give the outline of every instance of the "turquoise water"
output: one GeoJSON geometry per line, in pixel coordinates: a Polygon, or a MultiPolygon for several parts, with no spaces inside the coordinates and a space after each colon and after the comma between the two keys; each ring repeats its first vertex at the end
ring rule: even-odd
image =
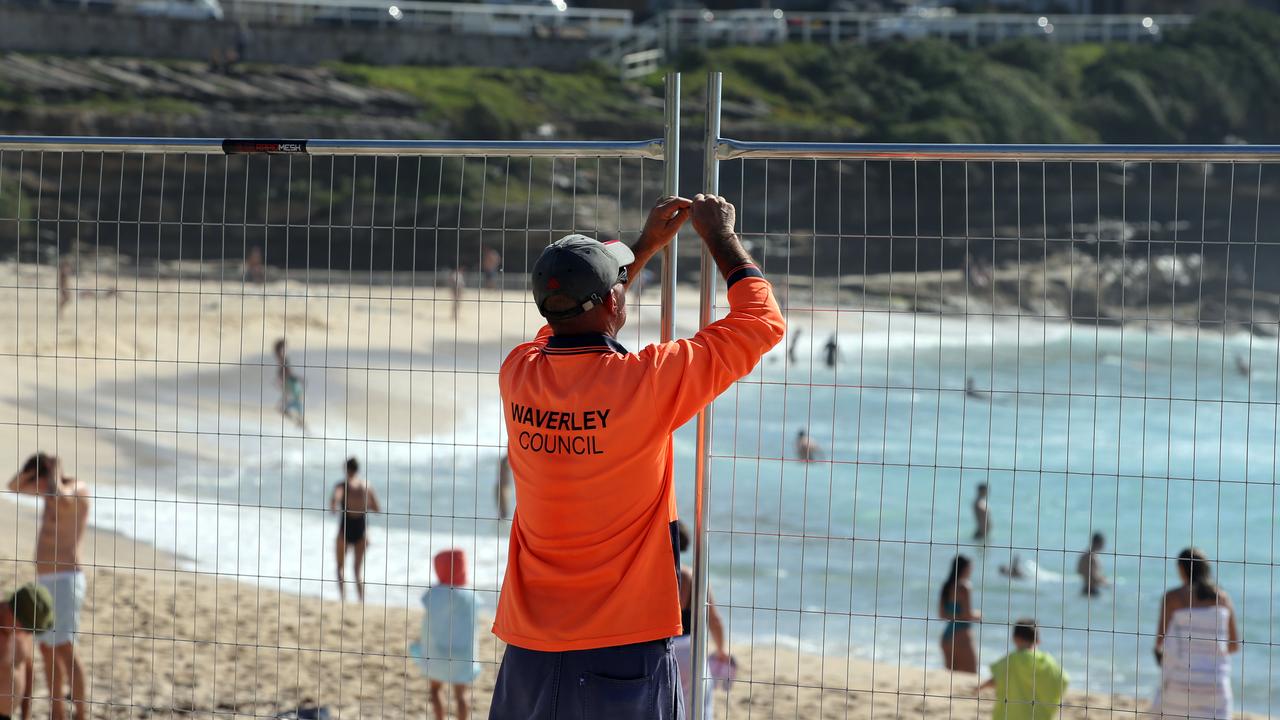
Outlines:
{"type": "Polygon", "coordinates": [[[952,558],[960,551],[977,561],[973,574],[975,602],[987,621],[978,628],[982,664],[989,664],[1009,649],[1009,620],[1030,615],[1040,622],[1046,649],[1059,656],[1078,687],[1150,698],[1158,676],[1151,650],[1161,594],[1178,583],[1172,557],[1189,544],[1205,549],[1234,600],[1246,645],[1234,666],[1236,701],[1257,712],[1280,706],[1272,628],[1280,616],[1274,580],[1277,438],[1276,340],[1199,333],[1055,326],[1023,321],[966,323],[884,315],[869,319],[866,332],[848,331],[840,343],[843,359],[832,371],[802,342],[794,364],[776,353],[757,374],[722,397],[715,408],[711,517],[714,590],[730,611],[734,635],[760,643],[939,668],[937,594],[952,558]],[[1115,584],[1093,600],[1082,598],[1075,563],[1095,529],[1109,538],[1104,563],[1115,584]],[[988,482],[994,533],[985,546],[974,544],[971,504],[978,483],[988,482]],[[826,449],[825,462],[797,461],[790,442],[801,427],[826,449]],[[1027,579],[1012,582],[997,571],[1017,553],[1030,571],[1027,579]],[[966,378],[973,378],[979,397],[965,395],[966,378]]]}
{"type": "MultiPolygon", "coordinates": [[[[1277,440],[1277,340],[1205,333],[1085,328],[1014,320],[932,318],[907,314],[845,313],[817,318],[791,316],[792,327],[806,329],[793,363],[782,346],[715,404],[710,515],[713,594],[726,611],[734,642],[938,668],[936,597],[951,558],[960,551],[975,559],[975,603],[988,621],[976,628],[984,665],[1008,650],[1009,619],[1032,615],[1041,623],[1045,648],[1061,658],[1076,686],[1149,698],[1158,677],[1150,651],[1160,595],[1177,581],[1171,557],[1190,544],[1205,549],[1235,602],[1246,645],[1233,666],[1237,702],[1257,713],[1280,707],[1272,629],[1280,619],[1274,569],[1280,543],[1275,532],[1277,440]],[[1081,598],[1074,565],[1094,529],[1109,537],[1104,564],[1116,585],[1091,601],[1081,598]],[[970,503],[980,482],[990,483],[993,534],[987,546],[973,545],[970,503]],[[825,450],[822,462],[796,460],[791,441],[802,426],[825,450]],[[842,360],[834,371],[823,366],[821,346],[833,329],[839,330],[842,360]],[[1016,552],[1031,574],[1013,583],[996,572],[1016,552]],[[963,392],[970,376],[982,397],[963,392]]],[[[359,455],[390,512],[373,522],[369,602],[411,605],[431,581],[430,555],[449,545],[468,549],[482,606],[493,609],[505,561],[507,524],[497,520],[492,486],[503,437],[494,375],[504,350],[458,344],[449,357],[439,349],[416,366],[444,369],[415,377],[449,396],[459,409],[453,426],[406,443],[363,437],[334,413],[311,415],[312,426],[330,439],[283,437],[267,397],[262,414],[176,417],[177,430],[198,429],[242,459],[238,466],[185,468],[171,489],[155,479],[119,484],[96,505],[95,522],[181,553],[192,566],[289,591],[336,597],[330,547],[337,521],[326,512],[328,493],[347,454],[359,455]]],[[[308,371],[309,406],[390,381],[375,369],[308,371]]],[[[694,433],[686,426],[676,436],[677,476],[683,515],[692,517],[694,433]]],[[[260,387],[272,388],[265,368],[260,387]]]]}

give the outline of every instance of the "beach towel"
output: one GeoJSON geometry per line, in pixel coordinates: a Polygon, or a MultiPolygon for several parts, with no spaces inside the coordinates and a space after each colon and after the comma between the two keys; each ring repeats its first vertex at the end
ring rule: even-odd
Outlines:
{"type": "Polygon", "coordinates": [[[1231,719],[1233,701],[1230,683],[1231,662],[1227,649],[1230,614],[1227,608],[1218,605],[1179,609],[1173,612],[1167,626],[1163,645],[1162,682],[1152,709],[1164,718],[1231,719]]]}

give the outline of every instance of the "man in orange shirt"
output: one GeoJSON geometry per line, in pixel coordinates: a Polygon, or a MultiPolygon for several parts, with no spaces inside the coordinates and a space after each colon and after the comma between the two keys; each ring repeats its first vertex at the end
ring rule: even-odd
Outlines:
{"type": "Polygon", "coordinates": [[[548,323],[532,341],[517,346],[503,363],[499,378],[517,498],[506,574],[493,630],[508,645],[494,692],[489,720],[674,720],[684,717],[678,673],[670,642],[681,630],[671,433],[755,367],[761,356],[780,341],[786,329],[773,292],[734,234],[735,209],[722,197],[698,195],[694,200],[666,197],[654,207],[635,248],[571,234],[545,248],[531,276],[535,304],[548,323]],[[627,318],[626,289],[651,257],[668,244],[680,226],[690,217],[728,284],[729,314],[688,339],[649,346],[634,354],[615,340],[627,318]]]}

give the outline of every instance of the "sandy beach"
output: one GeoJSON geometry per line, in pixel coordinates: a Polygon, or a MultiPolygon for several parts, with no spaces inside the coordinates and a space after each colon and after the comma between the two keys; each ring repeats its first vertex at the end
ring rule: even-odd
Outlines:
{"type": "MultiPolygon", "coordinates": [[[[231,478],[239,472],[237,446],[222,439],[250,433],[287,439],[301,434],[276,413],[270,346],[278,336],[288,337],[295,362],[308,378],[308,421],[312,432],[331,438],[376,437],[394,441],[446,436],[476,412],[471,395],[479,396],[509,344],[532,334],[539,324],[522,292],[468,290],[457,324],[445,289],[361,284],[311,284],[278,279],[263,286],[205,278],[138,279],[131,274],[79,274],[76,289],[116,292],[83,297],[58,321],[53,268],[9,264],[0,269],[18,282],[0,291],[0,377],[13,379],[0,394],[0,465],[15,468],[36,448],[60,454],[69,469],[94,485],[178,484],[192,467],[216,468],[231,478]]],[[[405,652],[422,619],[417,607],[360,605],[286,593],[210,572],[197,572],[181,552],[171,556],[113,533],[94,530],[84,542],[90,587],[81,628],[93,717],[270,717],[309,701],[330,707],[336,717],[427,717],[427,684],[405,652]]],[[[854,719],[910,717],[989,718],[992,701],[974,699],[978,678],[836,657],[735,648],[742,672],[731,693],[716,695],[717,717],[854,719]]],[[[0,504],[0,562],[6,588],[33,577],[34,503],[16,503],[5,493],[0,504]]],[[[1142,717],[1143,700],[1071,692],[1061,717],[1068,719],[1142,717]]],[[[485,717],[501,650],[482,619],[478,642],[484,670],[472,694],[477,717],[485,717]]],[[[653,337],[658,322],[656,307],[635,312],[624,343],[634,347],[653,337]]],[[[690,330],[695,294],[682,297],[681,332],[690,330]]],[[[840,332],[853,332],[858,321],[841,319],[840,332]]]]}

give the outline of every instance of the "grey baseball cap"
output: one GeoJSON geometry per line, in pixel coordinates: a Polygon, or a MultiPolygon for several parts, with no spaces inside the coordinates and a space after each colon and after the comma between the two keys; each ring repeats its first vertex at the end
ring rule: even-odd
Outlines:
{"type": "Polygon", "coordinates": [[[535,303],[543,316],[550,320],[565,320],[584,313],[601,304],[614,285],[625,280],[622,270],[636,259],[628,246],[618,240],[602,242],[580,234],[571,234],[552,243],[544,249],[534,265],[531,278],[535,303]],[[567,309],[552,312],[546,308],[547,300],[554,297],[568,298],[573,304],[567,309]]]}

